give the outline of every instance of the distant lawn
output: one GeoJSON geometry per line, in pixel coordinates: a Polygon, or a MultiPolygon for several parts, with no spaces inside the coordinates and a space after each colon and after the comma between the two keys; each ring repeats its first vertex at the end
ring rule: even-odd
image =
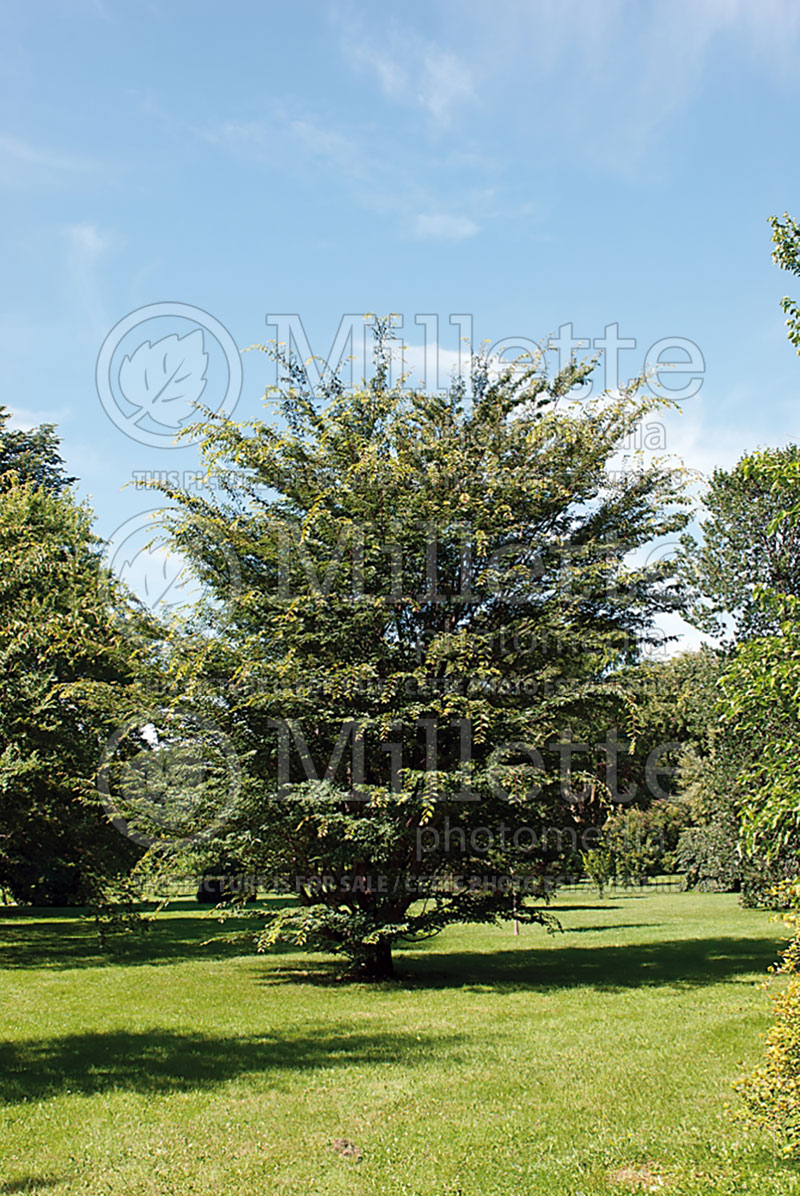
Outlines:
{"type": "Polygon", "coordinates": [[[0,916],[1,1006],[5,1025],[0,1055],[2,1114],[0,1193],[183,1196],[581,1196],[653,1190],[692,1196],[800,1196],[800,1168],[775,1161],[768,1144],[724,1119],[732,1080],[758,1057],[770,1007],[761,985],[783,930],[767,914],[740,909],[734,896],[665,892],[616,894],[600,902],[588,890],[565,893],[555,908],[567,932],[550,938],[540,928],[456,928],[397,960],[406,983],[373,987],[336,982],[329,961],[294,953],[257,957],[230,946],[199,946],[217,927],[190,901],[160,916],[145,943],[102,958],[89,925],[61,915],[0,916]]]}

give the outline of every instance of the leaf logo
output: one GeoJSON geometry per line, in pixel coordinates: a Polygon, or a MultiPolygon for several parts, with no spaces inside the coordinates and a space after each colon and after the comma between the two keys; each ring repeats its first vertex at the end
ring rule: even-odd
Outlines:
{"type": "Polygon", "coordinates": [[[95,377],[98,397],[107,416],[130,440],[160,448],[184,447],[201,439],[199,427],[190,438],[185,427],[195,419],[196,405],[199,399],[211,412],[231,414],[241,395],[243,375],[240,349],[225,326],[207,312],[188,304],[175,302],[159,302],[136,309],[119,320],[104,339],[97,358],[95,377]],[[176,445],[175,432],[183,430],[181,446],[176,445]]]}
{"type": "Polygon", "coordinates": [[[208,355],[205,351],[203,332],[198,328],[182,337],[173,334],[153,343],[146,341],[130,356],[125,356],[119,369],[119,384],[122,394],[142,415],[147,414],[161,426],[175,428],[191,414],[191,408],[205,390],[208,355]],[[178,403],[180,408],[169,407],[178,403]]]}

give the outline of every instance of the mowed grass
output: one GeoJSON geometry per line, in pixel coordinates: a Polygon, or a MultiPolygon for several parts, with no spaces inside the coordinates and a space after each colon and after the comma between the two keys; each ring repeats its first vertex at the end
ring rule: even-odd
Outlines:
{"type": "Polygon", "coordinates": [[[399,953],[400,982],[373,986],[338,982],[331,962],[296,952],[256,957],[233,945],[200,945],[218,926],[188,901],[161,915],[145,940],[101,957],[91,927],[72,916],[0,916],[3,1040],[0,1062],[2,1193],[238,1196],[242,1193],[295,1196],[593,1196],[647,1190],[687,1195],[800,1195],[800,1168],[776,1159],[769,1142],[727,1120],[732,1081],[759,1057],[771,1008],[762,983],[784,930],[765,913],[740,909],[735,896],[666,891],[613,893],[601,902],[587,889],[564,893],[554,907],[566,931],[551,937],[539,928],[452,928],[423,947],[399,953]]]}

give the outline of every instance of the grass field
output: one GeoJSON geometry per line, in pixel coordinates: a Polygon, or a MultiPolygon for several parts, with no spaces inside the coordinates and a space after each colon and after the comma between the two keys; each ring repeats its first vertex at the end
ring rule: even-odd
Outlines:
{"type": "Polygon", "coordinates": [[[783,930],[764,913],[740,909],[734,895],[618,892],[599,902],[588,890],[565,893],[555,906],[566,932],[552,937],[539,928],[452,928],[430,944],[398,955],[402,982],[373,987],[336,981],[330,962],[294,952],[258,958],[230,945],[199,945],[217,926],[188,901],[161,915],[142,946],[132,943],[103,958],[89,924],[59,914],[0,917],[3,1038],[0,1078],[2,1116],[0,1193],[216,1196],[281,1193],[287,1196],[583,1196],[642,1191],[697,1195],[800,1196],[800,1168],[776,1160],[768,1144],[725,1118],[733,1079],[759,1056],[770,1005],[761,985],[783,930]]]}

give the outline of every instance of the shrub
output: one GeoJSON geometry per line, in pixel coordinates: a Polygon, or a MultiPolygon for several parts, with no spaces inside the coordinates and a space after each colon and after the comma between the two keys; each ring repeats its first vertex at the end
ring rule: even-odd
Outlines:
{"type": "Polygon", "coordinates": [[[686,889],[695,888],[703,891],[727,892],[740,890],[742,882],[742,863],[738,850],[738,835],[736,825],[730,820],[721,820],[687,828],[680,835],[676,852],[676,865],[678,870],[684,874],[683,885],[686,889]]]}
{"type": "Polygon", "coordinates": [[[753,908],[787,909],[786,883],[800,873],[800,864],[795,853],[785,851],[768,861],[765,857],[744,851],[736,824],[730,818],[686,828],[680,835],[675,858],[677,870],[683,873],[683,888],[695,888],[701,891],[740,892],[742,905],[753,908]]]}
{"type": "Polygon", "coordinates": [[[788,883],[800,874],[800,861],[794,852],[783,851],[769,861],[762,857],[750,855],[745,857],[742,871],[741,902],[745,907],[785,910],[792,904],[791,889],[788,883]]]}
{"type": "Polygon", "coordinates": [[[616,879],[625,884],[645,884],[648,878],[664,873],[673,873],[676,869],[675,855],[680,834],[688,818],[688,811],[682,802],[659,800],[646,809],[633,807],[618,812],[604,825],[603,842],[612,854],[616,879]]]}
{"type": "Polygon", "coordinates": [[[592,883],[596,886],[599,897],[603,897],[604,889],[614,875],[614,858],[612,853],[608,848],[600,846],[581,853],[581,858],[584,870],[592,883]]]}
{"type": "Polygon", "coordinates": [[[790,918],[794,931],[794,936],[773,971],[788,978],[782,990],[773,997],[775,1019],[767,1035],[763,1062],[748,1076],[738,1081],[735,1087],[743,1099],[745,1107],[744,1117],[754,1125],[769,1132],[775,1137],[781,1153],[786,1157],[800,1157],[800,967],[800,939],[797,916],[790,918]]]}

